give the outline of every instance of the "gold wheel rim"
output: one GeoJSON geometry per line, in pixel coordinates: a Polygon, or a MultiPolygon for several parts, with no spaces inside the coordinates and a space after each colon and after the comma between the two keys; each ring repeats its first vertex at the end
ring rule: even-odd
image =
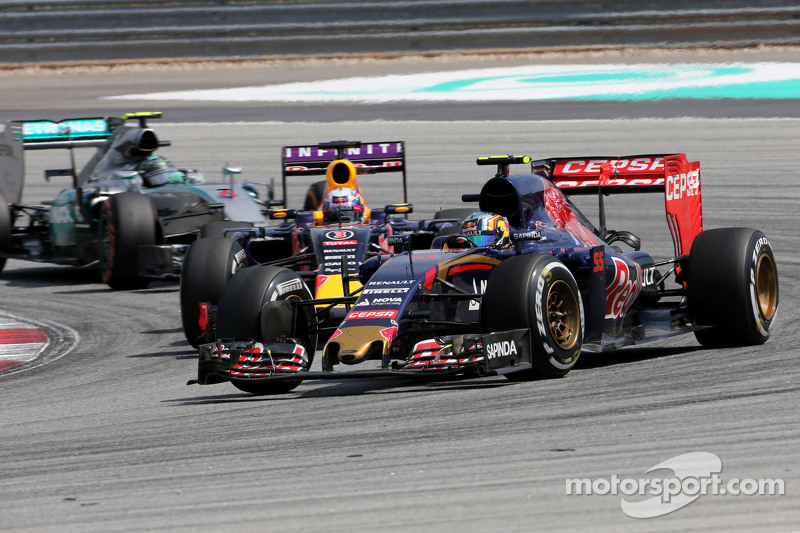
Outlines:
{"type": "Polygon", "coordinates": [[[768,254],[764,253],[759,257],[756,268],[756,292],[760,314],[767,320],[771,320],[775,314],[777,306],[777,277],[774,264],[771,258],[768,254]]]}
{"type": "Polygon", "coordinates": [[[572,349],[577,343],[580,324],[580,310],[576,295],[565,281],[558,280],[551,286],[547,296],[547,314],[550,334],[559,349],[566,351],[572,349]]]}

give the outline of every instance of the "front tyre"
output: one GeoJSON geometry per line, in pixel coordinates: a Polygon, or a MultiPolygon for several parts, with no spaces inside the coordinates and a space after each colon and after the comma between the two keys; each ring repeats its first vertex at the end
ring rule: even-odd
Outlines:
{"type": "Polygon", "coordinates": [[[103,204],[100,213],[98,234],[99,264],[101,279],[113,289],[118,290],[145,288],[150,281],[138,274],[138,246],[156,244],[156,217],[150,200],[147,196],[133,192],[124,192],[110,196],[103,204]]]}
{"type": "Polygon", "coordinates": [[[768,339],[776,315],[779,299],[778,276],[773,250],[769,242],[762,232],[754,229],[737,227],[713,229],[700,233],[693,242],[687,266],[686,285],[688,306],[696,324],[713,327],[696,331],[695,335],[700,344],[707,347],[741,346],[762,344],[768,339]]]}
{"type": "Polygon", "coordinates": [[[506,374],[510,380],[526,380],[542,377],[549,378],[565,376],[576,364],[581,351],[584,329],[584,316],[581,296],[573,275],[565,265],[550,255],[533,254],[512,257],[499,264],[490,275],[481,305],[481,326],[484,332],[529,328],[531,332],[532,370],[506,374]]]}
{"type": "Polygon", "coordinates": [[[182,324],[186,339],[196,349],[199,345],[199,337],[203,332],[199,324],[200,312],[200,303],[217,304],[228,281],[235,273],[247,266],[245,252],[238,242],[229,238],[217,237],[198,239],[191,244],[184,260],[180,280],[180,300],[182,324]]]}
{"type": "MultiPolygon", "coordinates": [[[[217,339],[251,339],[262,342],[286,342],[291,333],[296,334],[296,340],[303,345],[308,355],[310,368],[316,350],[317,336],[311,333],[310,328],[301,328],[294,332],[277,330],[269,324],[262,324],[261,309],[265,303],[277,300],[311,300],[312,296],[307,286],[296,272],[285,268],[267,265],[257,265],[240,271],[230,279],[219,301],[216,328],[217,339]]],[[[303,381],[299,380],[263,382],[232,381],[233,385],[242,391],[261,395],[286,393],[297,387],[303,381]]],[[[298,323],[306,324],[310,321],[313,307],[298,308],[298,323]]]]}

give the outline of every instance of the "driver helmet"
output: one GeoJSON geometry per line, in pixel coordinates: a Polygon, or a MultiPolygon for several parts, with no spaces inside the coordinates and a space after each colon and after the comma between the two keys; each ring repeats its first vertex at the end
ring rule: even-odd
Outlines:
{"type": "Polygon", "coordinates": [[[324,221],[328,223],[345,222],[356,223],[361,222],[364,216],[364,203],[361,196],[357,191],[344,187],[333,189],[325,198],[322,207],[324,221]]]}
{"type": "Polygon", "coordinates": [[[484,212],[478,212],[472,214],[463,221],[459,232],[459,236],[464,237],[477,247],[496,246],[494,247],[505,246],[511,242],[510,237],[509,224],[506,218],[500,215],[484,212]]]}
{"type": "Polygon", "coordinates": [[[146,187],[155,187],[160,186],[175,180],[176,175],[180,174],[182,178],[183,173],[177,170],[169,160],[159,155],[151,155],[140,163],[138,170],[146,187]]]}

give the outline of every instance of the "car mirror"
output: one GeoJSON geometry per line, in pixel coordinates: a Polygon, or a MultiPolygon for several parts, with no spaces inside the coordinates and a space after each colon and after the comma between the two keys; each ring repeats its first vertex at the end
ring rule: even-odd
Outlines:
{"type": "Polygon", "coordinates": [[[386,205],[384,210],[386,214],[391,214],[389,215],[398,214],[405,214],[413,212],[413,205],[410,203],[401,203],[397,204],[392,204],[386,205]]]}
{"type": "Polygon", "coordinates": [[[271,209],[268,213],[270,219],[274,220],[287,219],[295,219],[297,215],[297,209],[271,209]]]}

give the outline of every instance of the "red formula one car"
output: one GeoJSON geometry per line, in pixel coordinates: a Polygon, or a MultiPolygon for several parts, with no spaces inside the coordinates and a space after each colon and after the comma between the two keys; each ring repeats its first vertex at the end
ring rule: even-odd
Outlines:
{"type": "MultiPolygon", "coordinates": [[[[464,201],[477,201],[481,212],[463,222],[459,235],[434,239],[432,248],[370,258],[359,268],[360,289],[340,298],[317,300],[297,273],[275,266],[253,267],[233,275],[216,308],[215,338],[200,347],[198,384],[230,382],[239,389],[260,395],[291,390],[304,380],[368,376],[425,377],[506,375],[510,379],[565,376],[574,366],[583,350],[602,351],[692,332],[703,346],[760,344],[768,340],[778,307],[778,276],[772,247],[762,232],[749,228],[702,229],[700,163],[688,161],[683,153],[613,157],[550,158],[531,162],[527,157],[502,156],[477,159],[478,164],[498,165],[497,174],[486,182],[479,194],[464,195],[464,201]],[[606,230],[603,195],[640,192],[663,194],[675,257],[658,262],[640,248],[640,239],[630,232],[606,230]],[[349,311],[322,349],[321,371],[310,370],[325,309],[319,305],[349,305],[349,311]],[[596,194],[600,199],[600,228],[594,226],[569,199],[570,194],[596,194]],[[513,175],[508,172],[511,163],[530,163],[530,171],[513,175]],[[371,361],[369,370],[340,370],[371,361]]],[[[391,236],[389,241],[397,247],[407,242],[404,236],[391,236]]]]}

